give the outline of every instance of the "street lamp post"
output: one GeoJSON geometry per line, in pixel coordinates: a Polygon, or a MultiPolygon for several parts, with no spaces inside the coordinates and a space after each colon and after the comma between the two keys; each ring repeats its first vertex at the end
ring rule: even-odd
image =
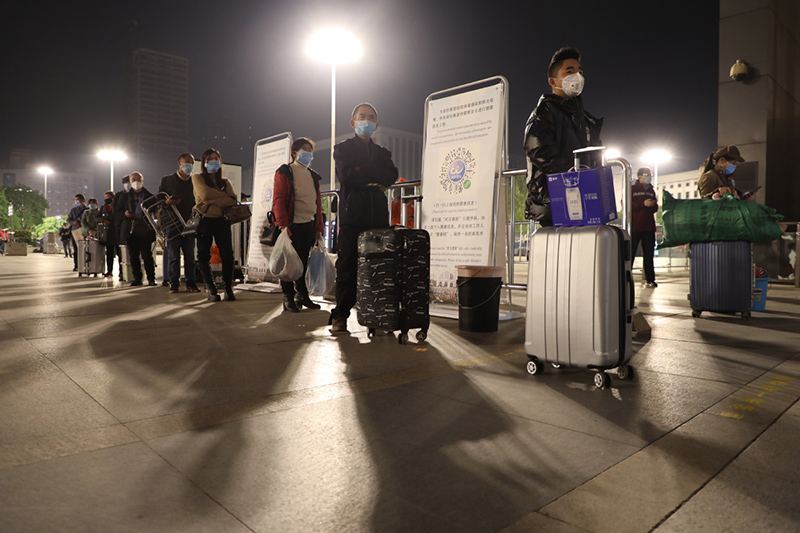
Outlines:
{"type": "Polygon", "coordinates": [[[127,156],[119,150],[102,150],[97,154],[98,158],[110,161],[110,190],[114,191],[114,161],[122,161],[127,159],[127,156]]]}
{"type": "Polygon", "coordinates": [[[53,173],[52,169],[46,166],[43,166],[38,169],[39,173],[43,174],[44,178],[44,197],[46,201],[47,199],[47,181],[48,175],[53,173]]]}
{"type": "Polygon", "coordinates": [[[642,161],[646,163],[654,165],[653,182],[654,191],[658,194],[659,193],[658,184],[658,174],[659,164],[671,160],[672,156],[667,152],[663,150],[652,150],[642,154],[642,161]]]}
{"type": "Polygon", "coordinates": [[[361,57],[362,49],[358,40],[347,31],[339,29],[326,29],[318,32],[311,37],[306,46],[306,53],[311,59],[331,63],[331,140],[330,163],[330,190],[335,190],[335,168],[333,154],[336,132],[336,119],[335,115],[336,103],[336,64],[354,61],[361,57]]]}

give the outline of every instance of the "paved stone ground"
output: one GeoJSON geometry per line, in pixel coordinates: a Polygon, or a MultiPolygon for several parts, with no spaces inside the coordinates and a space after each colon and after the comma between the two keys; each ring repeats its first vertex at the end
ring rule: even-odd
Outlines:
{"type": "MultiPolygon", "coordinates": [[[[639,289],[638,302],[653,328],[652,339],[634,341],[636,378],[596,390],[587,372],[562,368],[534,377],[525,373],[524,319],[502,321],[498,333],[462,333],[454,320],[434,318],[427,342],[399,345],[392,335],[368,338],[352,317],[350,336],[330,337],[325,311],[281,314],[281,295],[239,291],[237,302],[208,303],[195,293],[169,294],[164,287],[127,288],[100,278],[77,278],[63,256],[0,257],[0,531],[460,531],[800,531],[798,438],[800,434],[800,290],[771,285],[767,310],[747,321],[712,313],[693,320],[687,303],[688,278],[662,275],[658,289],[639,289]]],[[[521,294],[513,295],[516,310],[520,310],[521,294]]]]}

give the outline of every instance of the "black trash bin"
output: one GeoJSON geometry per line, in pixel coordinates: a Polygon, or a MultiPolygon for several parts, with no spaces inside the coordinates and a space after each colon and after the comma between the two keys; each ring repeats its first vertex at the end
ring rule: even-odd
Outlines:
{"type": "Polygon", "coordinates": [[[458,289],[459,315],[459,329],[464,331],[477,332],[490,332],[497,331],[499,322],[500,290],[502,283],[502,277],[503,267],[476,265],[462,265],[456,267],[458,272],[457,285],[458,289]]]}

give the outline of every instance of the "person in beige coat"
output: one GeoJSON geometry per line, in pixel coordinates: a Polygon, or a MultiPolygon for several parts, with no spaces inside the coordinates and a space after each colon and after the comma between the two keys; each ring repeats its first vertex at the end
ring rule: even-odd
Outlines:
{"type": "Polygon", "coordinates": [[[195,203],[195,208],[205,215],[196,236],[197,240],[198,264],[202,273],[207,290],[208,301],[220,301],[210,268],[211,250],[212,243],[216,244],[219,249],[222,262],[222,271],[225,288],[225,300],[232,301],[236,299],[233,290],[233,254],[231,225],[223,216],[224,208],[237,204],[236,195],[232,185],[228,180],[222,177],[222,160],[219,152],[214,149],[208,149],[203,153],[201,161],[201,172],[192,175],[195,203]]]}

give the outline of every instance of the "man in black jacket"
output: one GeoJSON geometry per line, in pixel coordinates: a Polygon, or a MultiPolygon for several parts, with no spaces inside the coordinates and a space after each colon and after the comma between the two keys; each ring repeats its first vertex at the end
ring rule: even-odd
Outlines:
{"type": "MultiPolygon", "coordinates": [[[[580,95],[584,84],[580,52],[573,47],[565,47],[555,52],[548,69],[548,81],[553,93],[542,95],[526,123],[524,147],[532,166],[531,176],[527,184],[529,193],[526,202],[526,218],[536,220],[543,226],[552,226],[552,220],[547,182],[547,175],[568,172],[573,166],[574,159],[573,150],[590,146],[599,146],[602,121],[585,112],[580,95]]],[[[598,166],[596,161],[588,161],[590,167],[598,166]]]]}
{"type": "Polygon", "coordinates": [[[123,201],[126,197],[126,193],[130,190],[130,175],[127,175],[122,178],[123,189],[115,193],[113,201],[113,206],[114,228],[117,244],[116,249],[118,258],[118,262],[120,266],[119,273],[119,281],[123,281],[123,259],[121,246],[127,246],[127,236],[122,235],[122,224],[125,218],[125,209],[123,205],[123,201]]]}
{"type": "MultiPolygon", "coordinates": [[[[75,196],[76,205],[69,212],[67,220],[70,226],[70,230],[73,232],[76,230],[81,228],[81,221],[83,212],[86,208],[86,204],[85,197],[80,193],[75,196]]],[[[74,271],[78,271],[78,245],[74,237],[74,232],[71,237],[71,243],[73,247],[74,271]]]]}
{"type": "Polygon", "coordinates": [[[362,103],[354,108],[350,123],[355,131],[355,136],[334,146],[335,169],[340,185],[338,212],[338,243],[336,267],[336,306],[331,312],[332,334],[347,333],[347,319],[356,301],[356,281],[358,258],[357,242],[360,232],[389,226],[388,204],[385,189],[397,181],[398,171],[392,161],[390,152],[374,143],[371,138],[378,126],[377,112],[372,104],[362,103]]]}
{"type": "MultiPolygon", "coordinates": [[[[180,288],[180,259],[182,250],[184,259],[184,272],[186,291],[196,293],[201,291],[196,284],[195,237],[186,237],[181,235],[179,227],[170,225],[166,231],[166,247],[163,260],[167,263],[167,280],[170,286],[170,293],[178,293],[180,288]]],[[[180,155],[178,159],[178,169],[175,173],[163,177],[158,191],[167,193],[169,197],[165,203],[176,207],[184,221],[189,220],[195,201],[191,177],[194,160],[193,154],[187,152],[180,155]]]]}
{"type": "Polygon", "coordinates": [[[155,240],[155,233],[146,221],[142,207],[142,202],[154,195],[143,187],[143,175],[138,172],[132,172],[130,176],[131,190],[126,193],[121,201],[124,217],[122,224],[121,235],[126,237],[133,274],[133,280],[129,285],[134,286],[141,286],[143,277],[142,266],[139,257],[143,260],[149,286],[156,286],[155,277],[155,267],[152,252],[152,244],[155,240]]]}

